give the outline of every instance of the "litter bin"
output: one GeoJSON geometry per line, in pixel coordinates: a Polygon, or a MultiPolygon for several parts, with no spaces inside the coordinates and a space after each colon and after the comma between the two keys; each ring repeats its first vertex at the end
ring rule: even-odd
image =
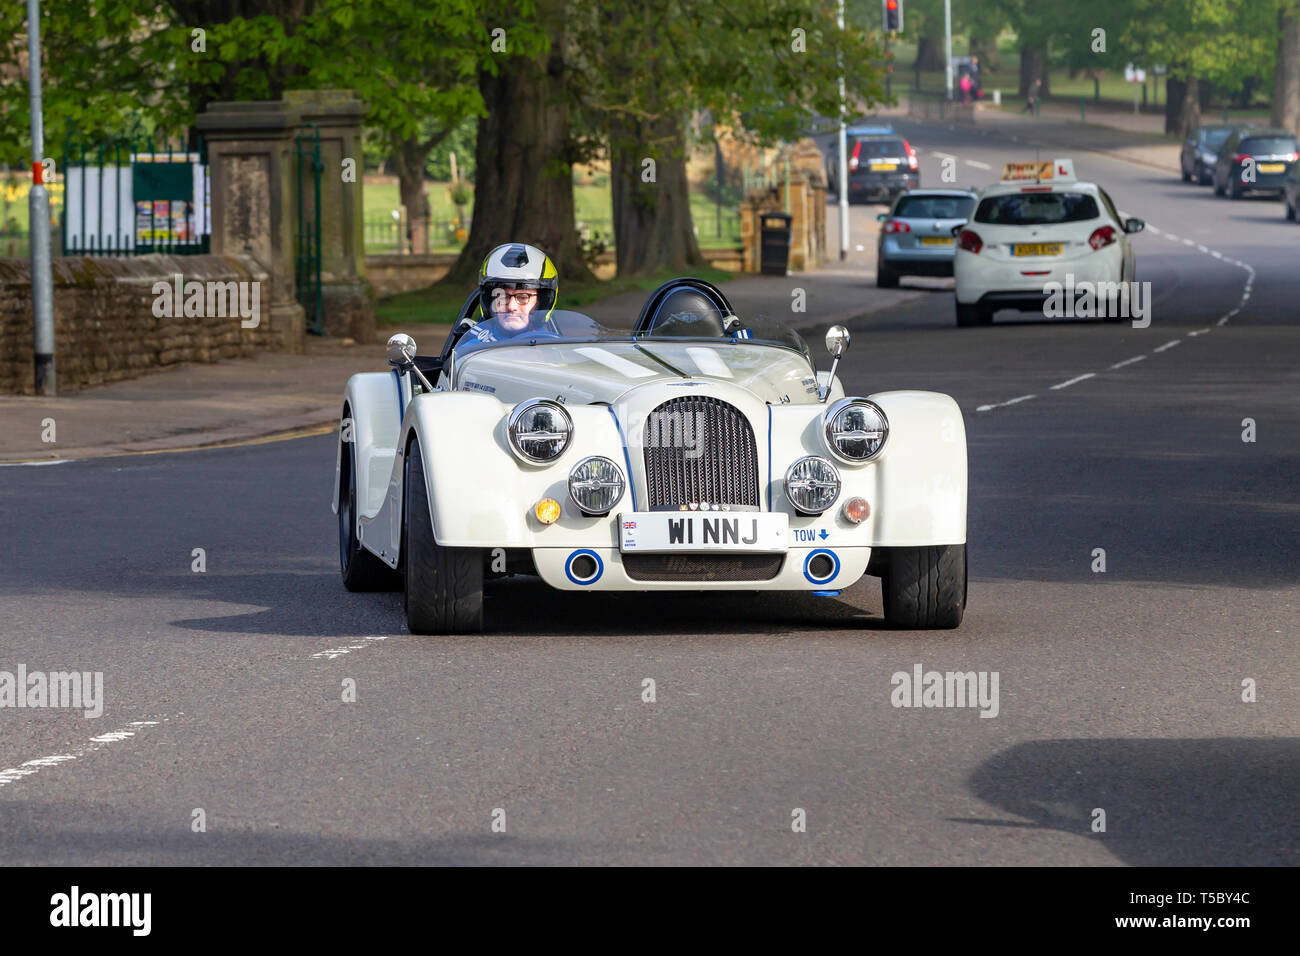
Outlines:
{"type": "Polygon", "coordinates": [[[760,270],[762,274],[785,276],[788,271],[792,215],[785,213],[770,212],[761,214],[760,243],[760,270]]]}

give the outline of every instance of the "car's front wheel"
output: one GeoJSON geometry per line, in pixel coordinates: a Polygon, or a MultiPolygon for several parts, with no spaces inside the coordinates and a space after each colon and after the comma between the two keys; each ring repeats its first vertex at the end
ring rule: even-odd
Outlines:
{"type": "Polygon", "coordinates": [[[951,629],[960,625],[967,602],[967,579],[966,544],[888,549],[881,574],[885,621],[893,627],[917,629],[951,629]]]}
{"type": "Polygon", "coordinates": [[[483,552],[478,549],[442,547],[436,543],[428,501],[428,487],[419,444],[412,442],[405,461],[402,557],[405,575],[405,609],[409,631],[418,634],[441,634],[479,632],[483,626],[483,552]]]}
{"type": "Polygon", "coordinates": [[[343,441],[341,452],[338,520],[341,572],[344,585],[348,590],[364,592],[396,590],[400,585],[400,577],[380,559],[361,545],[357,535],[356,465],[354,459],[352,441],[343,441]]]}

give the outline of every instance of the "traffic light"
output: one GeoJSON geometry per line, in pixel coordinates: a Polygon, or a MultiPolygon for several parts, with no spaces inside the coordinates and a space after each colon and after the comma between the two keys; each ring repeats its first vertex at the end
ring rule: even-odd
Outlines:
{"type": "Polygon", "coordinates": [[[901,0],[882,0],[882,28],[884,32],[891,33],[901,32],[903,28],[903,13],[901,0]]]}

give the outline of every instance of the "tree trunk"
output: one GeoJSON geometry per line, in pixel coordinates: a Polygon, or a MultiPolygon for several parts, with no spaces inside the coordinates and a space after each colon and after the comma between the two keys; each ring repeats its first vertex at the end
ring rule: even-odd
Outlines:
{"type": "Polygon", "coordinates": [[[919,38],[913,70],[932,72],[944,70],[946,61],[943,35],[923,35],[919,38]]]}
{"type": "Polygon", "coordinates": [[[1276,68],[1272,102],[1271,125],[1300,133],[1300,10],[1295,2],[1283,4],[1279,12],[1279,24],[1276,68]]]}
{"type": "Polygon", "coordinates": [[[1027,46],[1021,47],[1020,60],[1019,95],[1023,97],[1029,96],[1035,77],[1042,81],[1038,91],[1039,98],[1045,98],[1050,95],[1050,85],[1047,67],[1046,47],[1044,45],[1035,47],[1027,46]]]}
{"type": "Polygon", "coordinates": [[[638,129],[624,127],[615,129],[611,138],[611,195],[617,267],[618,275],[651,274],[664,270],[683,272],[704,263],[694,231],[690,207],[685,155],[685,138],[681,117],[667,113],[638,129]],[[632,148],[638,133],[651,142],[664,144],[653,158],[653,181],[646,182],[651,173],[644,149],[632,148]]]}
{"type": "MultiPolygon", "coordinates": [[[[481,263],[494,246],[508,242],[525,242],[540,248],[554,261],[562,279],[590,282],[596,279],[584,260],[576,228],[568,109],[565,84],[563,17],[560,11],[549,18],[550,51],[537,61],[518,57],[503,65],[496,76],[481,71],[478,81],[488,115],[478,121],[474,202],[470,234],[459,258],[442,282],[468,288],[475,282],[481,263]]],[[[563,309],[563,282],[558,303],[563,309]]]]}
{"type": "Polygon", "coordinates": [[[997,35],[995,31],[988,35],[972,36],[970,40],[970,51],[972,55],[978,57],[982,73],[996,72],[1000,69],[997,45],[997,35]]]}
{"type": "Polygon", "coordinates": [[[398,176],[400,201],[405,210],[410,252],[419,254],[429,252],[429,225],[424,198],[424,168],[427,157],[432,148],[432,144],[427,146],[419,142],[415,136],[393,144],[392,155],[398,176]]]}
{"type": "Polygon", "coordinates": [[[1194,75],[1181,79],[1175,76],[1172,67],[1166,82],[1165,133],[1184,137],[1201,124],[1199,77],[1194,75]]]}

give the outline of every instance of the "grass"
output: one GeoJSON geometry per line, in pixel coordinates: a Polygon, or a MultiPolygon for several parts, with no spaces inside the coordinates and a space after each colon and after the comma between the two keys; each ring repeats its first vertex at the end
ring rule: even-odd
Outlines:
{"type": "MultiPolygon", "coordinates": [[[[377,321],[381,324],[449,323],[454,320],[456,311],[470,291],[436,284],[429,287],[397,294],[380,299],[376,307],[377,321]]],[[[666,271],[653,275],[618,278],[587,283],[567,282],[560,286],[559,308],[578,310],[622,293],[641,290],[649,291],[679,274],[666,271]]],[[[713,283],[721,283],[737,278],[739,274],[704,266],[691,270],[691,275],[713,283]]]]}
{"type": "MultiPolygon", "coordinates": [[[[691,210],[701,248],[731,247],[739,244],[740,222],[738,208],[723,206],[722,236],[717,235],[716,220],[717,216],[715,204],[704,193],[692,192],[690,199],[691,210]]],[[[612,204],[610,190],[607,185],[574,185],[575,221],[582,224],[590,234],[598,233],[612,246],[612,204]]],[[[398,186],[394,183],[367,181],[364,188],[364,218],[369,221],[390,217],[393,210],[401,207],[398,186]]],[[[434,223],[441,224],[451,221],[457,215],[448,195],[449,184],[431,182],[427,184],[434,223]]],[[[437,225],[433,238],[433,252],[456,252],[461,246],[443,225],[437,225]]],[[[373,227],[367,235],[367,249],[371,252],[391,251],[394,244],[385,240],[389,232],[381,227],[373,227]]],[[[472,214],[472,202],[466,208],[466,215],[472,214]]]]}

